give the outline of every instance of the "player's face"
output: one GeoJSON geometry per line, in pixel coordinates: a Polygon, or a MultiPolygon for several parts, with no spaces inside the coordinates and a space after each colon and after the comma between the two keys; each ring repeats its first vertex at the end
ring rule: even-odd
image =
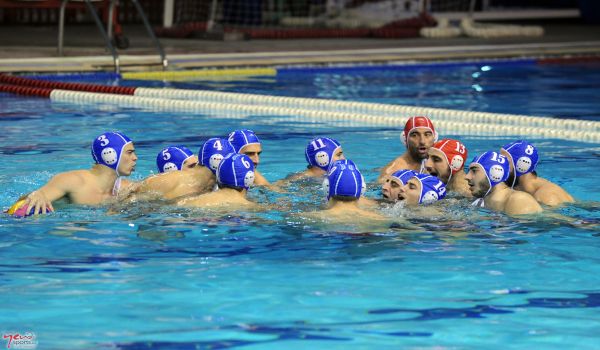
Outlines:
{"type": "Polygon", "coordinates": [[[123,149],[121,154],[121,158],[119,163],[118,172],[121,175],[125,176],[129,176],[135,169],[136,164],[138,159],[135,150],[133,143],[128,143],[123,149]]]}
{"type": "Polygon", "coordinates": [[[474,164],[469,167],[469,172],[467,173],[465,178],[469,185],[469,189],[472,195],[477,198],[481,198],[485,196],[489,189],[490,185],[488,180],[482,167],[478,165],[474,164]]]}
{"type": "Polygon", "coordinates": [[[262,152],[262,148],[260,144],[250,144],[241,148],[240,152],[238,153],[247,155],[252,161],[254,165],[255,168],[259,165],[260,161],[260,156],[262,152]]]}
{"type": "Polygon", "coordinates": [[[382,190],[381,192],[383,197],[388,201],[394,202],[399,200],[400,189],[401,189],[403,185],[401,181],[394,177],[388,176],[385,180],[382,186],[382,190]]]}
{"type": "Polygon", "coordinates": [[[433,146],[434,142],[434,135],[431,129],[419,127],[412,130],[409,134],[407,138],[407,147],[409,151],[413,158],[418,159],[423,159],[427,158],[428,154],[428,149],[433,146]]]}
{"type": "Polygon", "coordinates": [[[421,192],[421,183],[417,179],[413,177],[400,189],[399,197],[398,197],[400,201],[404,201],[408,205],[418,205],[421,192]]]}
{"type": "Polygon", "coordinates": [[[344,155],[344,153],[342,147],[338,147],[334,152],[332,156],[332,160],[331,160],[330,164],[335,162],[336,161],[341,160],[345,160],[346,159],[344,155]]]}
{"type": "Polygon", "coordinates": [[[444,154],[440,150],[431,148],[428,151],[428,157],[425,163],[425,167],[428,173],[439,178],[443,183],[447,184],[449,180],[451,172],[449,165],[444,154]]]}

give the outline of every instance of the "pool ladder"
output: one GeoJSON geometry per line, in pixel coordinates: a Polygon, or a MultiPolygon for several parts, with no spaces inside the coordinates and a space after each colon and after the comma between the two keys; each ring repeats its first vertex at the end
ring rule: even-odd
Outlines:
{"type": "MultiPolygon", "coordinates": [[[[108,17],[107,30],[105,30],[102,22],[92,4],[92,0],[84,0],[85,3],[97,26],[112,56],[116,74],[120,73],[120,64],[119,57],[111,40],[112,32],[114,8],[116,4],[117,0],[110,0],[109,14],[108,17]]],[[[168,61],[163,48],[155,35],[145,14],[138,0],[131,0],[140,16],[147,31],[155,45],[160,56],[163,70],[166,70],[168,66],[168,61]]],[[[64,35],[64,24],[65,14],[67,3],[71,0],[62,0],[60,8],[59,19],[58,50],[58,55],[63,57],[64,35]]]]}

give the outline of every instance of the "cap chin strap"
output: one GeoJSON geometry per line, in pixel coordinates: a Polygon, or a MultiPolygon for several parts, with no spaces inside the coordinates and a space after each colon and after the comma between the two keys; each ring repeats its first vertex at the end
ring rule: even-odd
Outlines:
{"type": "Polygon", "coordinates": [[[511,189],[514,189],[514,187],[516,184],[517,176],[516,172],[516,168],[514,162],[512,160],[512,156],[511,159],[511,163],[513,166],[513,180],[511,185],[511,189]]]}
{"type": "MultiPolygon", "coordinates": [[[[502,148],[501,150],[504,150],[508,156],[509,157],[505,157],[508,158],[513,169],[513,180],[511,185],[511,189],[514,189],[514,187],[516,183],[517,176],[516,172],[516,168],[512,155],[506,149],[502,148]]],[[[511,148],[510,146],[509,148],[511,148]]]]}
{"type": "Polygon", "coordinates": [[[448,170],[449,168],[450,172],[447,182],[447,184],[449,184],[453,174],[453,170],[450,165],[450,163],[448,157],[445,152],[438,148],[433,148],[440,151],[443,155],[448,165],[448,170]]]}
{"type": "Polygon", "coordinates": [[[484,198],[490,193],[493,187],[492,186],[491,181],[488,176],[486,172],[486,178],[488,181],[488,183],[490,186],[488,190],[484,196],[482,197],[484,198]]]}
{"type": "Polygon", "coordinates": [[[514,187],[516,183],[517,176],[516,172],[516,168],[512,155],[507,151],[506,153],[510,156],[509,161],[510,159],[510,164],[512,165],[513,169],[513,180],[511,185],[511,189],[514,189],[514,187]]]}
{"type": "MultiPolygon", "coordinates": [[[[120,163],[121,159],[121,155],[122,155],[120,152],[119,156],[115,169],[115,171],[117,175],[117,177],[120,177],[121,175],[118,170],[119,168],[120,163]]],[[[121,151],[122,153],[122,148],[121,151]]]]}

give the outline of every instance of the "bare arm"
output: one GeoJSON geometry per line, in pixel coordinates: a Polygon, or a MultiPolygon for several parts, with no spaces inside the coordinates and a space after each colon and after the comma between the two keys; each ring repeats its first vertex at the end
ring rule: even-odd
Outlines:
{"type": "Polygon", "coordinates": [[[308,177],[308,176],[304,170],[303,172],[293,173],[284,178],[279,180],[274,183],[274,186],[282,187],[288,185],[290,182],[297,181],[304,178],[308,177]]]}
{"type": "Polygon", "coordinates": [[[254,173],[255,176],[254,183],[255,186],[266,186],[270,185],[269,181],[257,170],[255,170],[254,173]]]}
{"type": "Polygon", "coordinates": [[[134,191],[136,195],[145,195],[158,194],[163,195],[168,192],[172,190],[176,187],[177,183],[176,181],[170,181],[170,179],[174,177],[172,173],[165,173],[148,177],[141,182],[134,191]]]}
{"type": "Polygon", "coordinates": [[[383,167],[378,178],[377,182],[381,184],[381,183],[385,182],[385,178],[394,172],[393,171],[393,170],[398,158],[393,160],[383,167]]]}
{"type": "Polygon", "coordinates": [[[272,184],[257,170],[255,170],[255,173],[254,186],[262,186],[272,191],[280,193],[286,192],[285,191],[281,189],[278,185],[272,184]]]}
{"type": "Polygon", "coordinates": [[[199,174],[193,175],[178,170],[173,172],[165,173],[149,177],[143,181],[134,192],[135,198],[139,200],[145,200],[160,199],[171,200],[179,197],[199,194],[205,192],[208,185],[208,179],[203,179],[199,174]]]}
{"type": "Polygon", "coordinates": [[[43,186],[37,190],[34,191],[25,196],[25,205],[35,208],[34,210],[34,214],[42,213],[46,213],[48,208],[49,210],[54,211],[52,203],[57,200],[69,195],[72,191],[80,186],[82,182],[81,178],[74,172],[68,172],[55,175],[43,186]]]}

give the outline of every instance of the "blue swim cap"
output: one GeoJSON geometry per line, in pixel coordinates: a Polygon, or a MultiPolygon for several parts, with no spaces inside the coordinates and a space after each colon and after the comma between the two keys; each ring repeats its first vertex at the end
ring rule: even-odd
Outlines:
{"type": "Polygon", "coordinates": [[[252,161],[248,156],[235,153],[231,153],[224,157],[219,166],[216,173],[218,183],[232,187],[248,189],[254,182],[255,175],[254,174],[254,166],[252,161]]]}
{"type": "Polygon", "coordinates": [[[334,196],[343,196],[359,198],[366,188],[366,184],[362,175],[352,160],[340,160],[331,164],[328,174],[323,183],[323,188],[327,195],[328,200],[334,196]]]}
{"type": "Polygon", "coordinates": [[[178,170],[182,170],[184,162],[188,159],[193,156],[193,152],[185,146],[171,146],[166,148],[159,152],[157,156],[156,161],[157,166],[160,173],[178,170]]]}
{"type": "Polygon", "coordinates": [[[93,158],[97,164],[101,164],[113,169],[116,171],[118,176],[121,176],[118,172],[118,167],[124,146],[132,142],[127,136],[118,132],[106,132],[100,135],[93,141],[91,150],[93,158]]]}
{"type": "Polygon", "coordinates": [[[215,175],[220,163],[224,157],[230,153],[236,153],[233,147],[228,140],[220,138],[211,138],[204,143],[200,148],[199,152],[199,160],[200,164],[210,169],[215,175]]]}
{"type": "Polygon", "coordinates": [[[254,132],[250,130],[246,129],[236,130],[230,133],[228,137],[228,140],[231,144],[236,152],[240,152],[241,148],[249,144],[260,144],[260,141],[254,132]]]}
{"type": "Polygon", "coordinates": [[[509,175],[509,164],[507,158],[494,151],[488,151],[474,158],[470,165],[477,164],[483,169],[490,185],[490,190],[489,188],[484,197],[489,193],[494,186],[502,182],[506,181],[509,175]]]}
{"type": "Polygon", "coordinates": [[[419,174],[413,170],[403,169],[404,170],[399,170],[390,175],[400,181],[401,185],[406,185],[406,184],[410,178],[414,177],[419,174]]]}
{"type": "Polygon", "coordinates": [[[417,174],[414,176],[421,184],[421,193],[419,199],[419,204],[429,204],[445,198],[446,194],[446,187],[444,183],[436,177],[432,175],[424,174],[417,174]]]}
{"type": "Polygon", "coordinates": [[[327,171],[335,153],[337,149],[341,147],[340,143],[333,139],[325,137],[320,137],[312,140],[306,147],[305,151],[305,155],[306,159],[310,166],[314,166],[322,169],[323,170],[327,171]]]}
{"type": "Polygon", "coordinates": [[[530,143],[524,140],[519,140],[508,144],[501,148],[510,155],[509,160],[512,164],[515,172],[515,177],[513,181],[513,186],[519,176],[535,171],[539,158],[537,148],[530,143]]]}

